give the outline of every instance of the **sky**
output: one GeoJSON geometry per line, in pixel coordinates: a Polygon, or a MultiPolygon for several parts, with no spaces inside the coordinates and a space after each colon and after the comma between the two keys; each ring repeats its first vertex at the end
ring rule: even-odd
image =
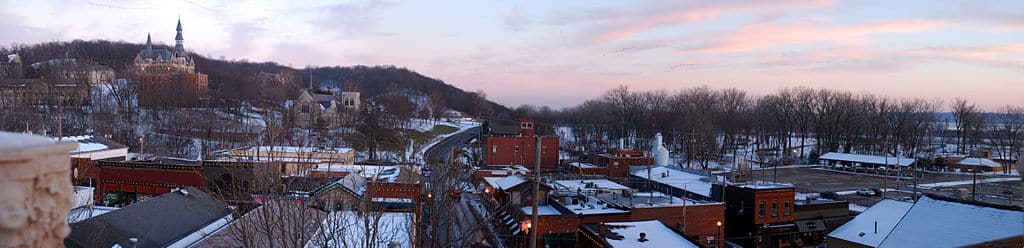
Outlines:
{"type": "Polygon", "coordinates": [[[1024,1],[840,1],[836,0],[598,1],[507,1],[471,0],[433,1],[380,0],[362,1],[206,1],[202,0],[144,1],[86,0],[82,1],[0,0],[0,44],[102,39],[144,43],[148,32],[157,43],[173,44],[175,23],[181,17],[186,49],[208,57],[254,61],[272,61],[299,68],[307,66],[393,65],[410,69],[469,91],[484,90],[490,99],[508,106],[527,104],[569,108],[621,84],[636,90],[678,90],[696,86],[743,89],[758,96],[786,87],[805,86],[884,95],[899,98],[919,98],[949,101],[960,96],[990,110],[1006,105],[1024,105],[1024,1]]]}

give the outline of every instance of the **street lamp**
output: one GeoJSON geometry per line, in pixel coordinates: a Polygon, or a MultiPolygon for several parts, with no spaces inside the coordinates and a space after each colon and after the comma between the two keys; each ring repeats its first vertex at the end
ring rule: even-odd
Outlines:
{"type": "Polygon", "coordinates": [[[716,237],[716,242],[719,244],[716,244],[716,246],[721,247],[722,245],[720,244],[722,241],[717,240],[720,239],[724,240],[724,236],[723,238],[721,234],[722,223],[721,221],[717,221],[716,224],[717,228],[716,237]]]}

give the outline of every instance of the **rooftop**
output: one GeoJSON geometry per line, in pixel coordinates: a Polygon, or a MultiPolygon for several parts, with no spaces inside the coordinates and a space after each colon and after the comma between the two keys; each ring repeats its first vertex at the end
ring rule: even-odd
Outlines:
{"type": "Polygon", "coordinates": [[[740,187],[759,190],[764,189],[791,189],[796,187],[793,184],[776,182],[756,181],[750,181],[734,185],[740,187]]]}
{"type": "Polygon", "coordinates": [[[649,167],[646,169],[637,170],[630,173],[634,176],[647,179],[650,174],[650,179],[655,182],[661,183],[672,187],[708,197],[711,197],[711,192],[712,184],[707,181],[712,180],[705,176],[686,172],[664,166],[658,166],[656,167],[649,167]]]}
{"type": "Polygon", "coordinates": [[[901,166],[911,166],[916,160],[912,158],[901,157],[883,156],[859,154],[842,153],[834,152],[829,152],[819,157],[819,160],[823,160],[844,161],[880,165],[884,164],[891,165],[896,165],[897,163],[901,166]]]}
{"type": "Polygon", "coordinates": [[[201,191],[192,187],[187,187],[180,191],[163,194],[131,205],[127,207],[71,224],[71,232],[67,239],[71,242],[87,247],[110,247],[117,245],[124,247],[133,247],[128,238],[134,238],[139,239],[137,245],[143,247],[163,247],[177,244],[186,246],[198,240],[194,240],[196,232],[201,236],[209,235],[207,228],[217,224],[226,225],[231,218],[231,210],[227,206],[201,191]]]}
{"type": "Polygon", "coordinates": [[[554,182],[555,188],[561,190],[569,190],[574,191],[578,189],[585,190],[583,191],[590,190],[598,189],[611,190],[632,190],[628,187],[614,182],[606,179],[586,179],[584,180],[558,180],[554,182]]]}
{"type": "MultiPolygon", "coordinates": [[[[77,149],[70,152],[71,155],[118,149],[126,148],[128,147],[112,140],[101,137],[97,137],[92,135],[81,135],[79,136],[73,136],[57,138],[51,138],[56,141],[59,140],[73,142],[77,142],[79,145],[77,149]]],[[[121,156],[127,156],[127,151],[121,156]]]]}
{"type": "Polygon", "coordinates": [[[972,157],[968,157],[964,159],[957,162],[955,163],[959,165],[974,166],[996,167],[1000,167],[1004,165],[1002,165],[989,159],[985,158],[972,157]]]}
{"type": "Polygon", "coordinates": [[[684,237],[680,234],[667,227],[658,220],[649,220],[647,221],[615,222],[610,222],[599,224],[585,224],[585,231],[595,236],[612,247],[673,247],[686,248],[690,247],[695,248],[698,246],[684,237]],[[643,238],[639,237],[641,233],[645,234],[643,238]]]}
{"type": "Polygon", "coordinates": [[[900,202],[892,200],[883,200],[828,235],[832,237],[876,247],[957,247],[968,246],[1024,235],[1024,226],[1018,221],[1024,219],[1024,212],[1018,208],[996,207],[925,196],[914,203],[900,202]],[[877,220],[879,226],[878,233],[874,233],[874,224],[877,220]]]}

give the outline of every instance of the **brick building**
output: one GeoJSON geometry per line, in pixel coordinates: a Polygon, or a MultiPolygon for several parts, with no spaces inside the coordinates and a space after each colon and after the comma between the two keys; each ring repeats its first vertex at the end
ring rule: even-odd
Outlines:
{"type": "Polygon", "coordinates": [[[189,186],[203,189],[203,177],[201,173],[201,162],[181,159],[156,157],[148,159],[114,160],[100,160],[96,162],[99,172],[96,194],[96,201],[106,206],[123,206],[169,192],[173,189],[189,186]]]}
{"type": "Polygon", "coordinates": [[[623,183],[627,183],[630,170],[630,166],[652,165],[654,162],[653,158],[645,155],[643,151],[631,149],[614,149],[606,153],[597,154],[591,157],[590,162],[577,162],[569,163],[570,170],[585,176],[599,176],[623,183]]]}
{"type": "Polygon", "coordinates": [[[795,188],[792,184],[754,181],[741,184],[714,184],[713,189],[713,198],[724,200],[726,205],[725,219],[729,225],[724,229],[725,235],[730,242],[734,242],[747,247],[793,247],[797,229],[794,224],[795,188]]]}
{"type": "Polygon", "coordinates": [[[534,166],[536,158],[536,142],[538,138],[541,140],[541,169],[546,171],[549,170],[556,170],[558,165],[559,137],[555,136],[536,136],[535,124],[533,120],[520,120],[518,127],[488,126],[485,131],[484,139],[485,149],[484,161],[485,165],[522,165],[532,169],[534,166]]]}
{"type": "Polygon", "coordinates": [[[138,102],[140,107],[191,107],[202,106],[208,98],[208,75],[196,72],[194,62],[183,47],[182,29],[180,19],[177,26],[176,44],[173,50],[153,48],[151,38],[147,36],[146,47],[138,53],[131,71],[132,76],[138,88],[138,102]]]}

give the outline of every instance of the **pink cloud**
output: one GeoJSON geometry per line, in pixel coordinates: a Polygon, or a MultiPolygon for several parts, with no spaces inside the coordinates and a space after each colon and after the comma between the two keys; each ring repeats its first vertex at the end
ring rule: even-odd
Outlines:
{"type": "Polygon", "coordinates": [[[810,9],[820,9],[832,7],[838,3],[834,0],[813,0],[809,1],[787,0],[779,1],[721,1],[714,4],[680,4],[674,1],[663,1],[639,8],[620,11],[597,11],[586,18],[601,20],[594,24],[584,29],[584,34],[591,45],[602,44],[626,39],[658,28],[681,24],[698,22],[715,19],[727,15],[736,15],[741,14],[758,15],[775,18],[794,11],[810,9]]]}
{"type": "Polygon", "coordinates": [[[900,20],[841,26],[832,26],[809,23],[781,24],[769,23],[760,23],[750,24],[720,38],[682,49],[686,51],[709,52],[716,53],[739,52],[785,45],[809,43],[825,43],[848,46],[866,46],[873,42],[868,36],[885,33],[904,33],[930,30],[946,26],[946,23],[939,21],[913,20],[900,20]]]}

